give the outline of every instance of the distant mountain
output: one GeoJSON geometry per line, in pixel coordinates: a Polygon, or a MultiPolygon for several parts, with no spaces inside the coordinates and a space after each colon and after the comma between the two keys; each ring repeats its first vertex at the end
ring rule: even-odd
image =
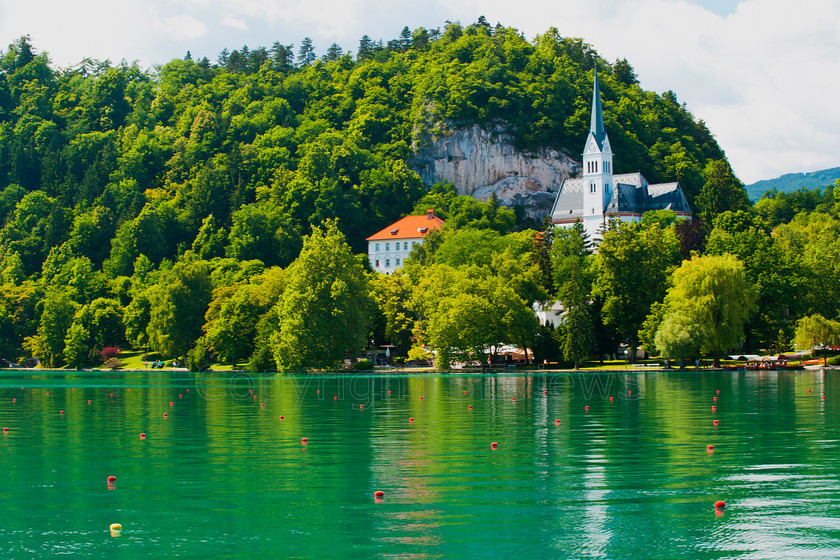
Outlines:
{"type": "Polygon", "coordinates": [[[774,188],[778,191],[783,192],[792,192],[804,187],[808,190],[811,190],[818,187],[823,188],[834,183],[836,179],[840,179],[840,167],[807,173],[794,173],[786,174],[774,179],[762,180],[746,186],[745,187],[749,197],[752,201],[758,201],[765,192],[774,188]]]}

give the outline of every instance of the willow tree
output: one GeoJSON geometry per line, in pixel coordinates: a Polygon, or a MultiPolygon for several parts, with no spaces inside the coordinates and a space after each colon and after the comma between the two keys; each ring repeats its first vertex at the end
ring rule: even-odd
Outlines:
{"type": "Polygon", "coordinates": [[[271,339],[272,352],[278,368],[284,371],[304,369],[330,369],[339,366],[345,357],[354,357],[366,346],[371,320],[375,307],[363,261],[364,256],[354,256],[335,220],[326,220],[303,240],[303,248],[299,256],[288,268],[285,291],[277,305],[279,325],[271,339]]]}
{"type": "Polygon", "coordinates": [[[695,350],[700,353],[714,355],[716,363],[721,355],[744,339],[744,323],[755,309],[756,294],[746,275],[743,263],[732,255],[697,257],[683,263],[673,274],[673,284],[665,298],[665,313],[655,337],[655,343],[666,358],[686,358],[695,350]]]}

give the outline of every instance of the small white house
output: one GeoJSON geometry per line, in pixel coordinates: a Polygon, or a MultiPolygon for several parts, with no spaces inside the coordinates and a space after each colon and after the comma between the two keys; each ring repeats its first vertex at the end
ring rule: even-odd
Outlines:
{"type": "Polygon", "coordinates": [[[445,222],[434,214],[434,210],[428,209],[425,215],[417,216],[407,216],[367,238],[369,260],[373,270],[380,273],[389,274],[402,266],[414,246],[422,243],[429,232],[440,229],[445,222]]]}

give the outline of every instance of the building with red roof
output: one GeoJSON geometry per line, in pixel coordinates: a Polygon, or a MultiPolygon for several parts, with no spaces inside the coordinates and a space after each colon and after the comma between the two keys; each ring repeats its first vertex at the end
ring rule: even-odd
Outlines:
{"type": "Polygon", "coordinates": [[[407,216],[401,219],[367,238],[368,246],[368,253],[371,266],[377,272],[388,274],[400,268],[414,246],[422,243],[430,231],[440,230],[445,221],[434,215],[434,210],[430,209],[424,215],[416,216],[407,216]]]}

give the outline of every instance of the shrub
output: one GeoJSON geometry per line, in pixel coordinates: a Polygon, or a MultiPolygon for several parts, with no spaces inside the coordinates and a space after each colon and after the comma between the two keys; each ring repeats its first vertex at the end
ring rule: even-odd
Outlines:
{"type": "Polygon", "coordinates": [[[110,347],[105,347],[101,349],[101,356],[103,360],[107,361],[113,358],[117,358],[121,352],[120,348],[115,346],[110,347]]]}
{"type": "Polygon", "coordinates": [[[829,365],[833,366],[840,365],[840,356],[835,356],[827,358],[826,363],[829,365]]]}
{"type": "Polygon", "coordinates": [[[353,369],[357,371],[372,370],[374,367],[374,363],[370,360],[360,360],[354,364],[353,369]]]}
{"type": "Polygon", "coordinates": [[[107,360],[103,366],[109,369],[116,370],[123,366],[122,365],[121,361],[116,357],[112,357],[107,360]]]}

